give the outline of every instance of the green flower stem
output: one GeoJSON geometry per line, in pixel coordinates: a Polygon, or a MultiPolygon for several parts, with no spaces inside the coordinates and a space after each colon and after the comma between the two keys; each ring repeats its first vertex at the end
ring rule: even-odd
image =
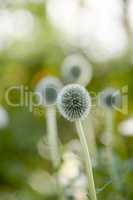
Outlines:
{"type": "Polygon", "coordinates": [[[114,114],[114,113],[111,109],[107,109],[106,112],[106,136],[107,146],[111,148],[113,147],[114,141],[113,126],[114,122],[113,124],[114,114]]]}
{"type": "Polygon", "coordinates": [[[77,120],[76,122],[76,126],[77,130],[80,140],[83,150],[85,158],[86,166],[87,173],[88,177],[88,182],[89,192],[91,199],[92,200],[97,200],[95,187],[93,175],[91,160],[90,155],[88,148],[87,141],[86,143],[86,139],[83,129],[82,124],[80,120],[77,120]]]}
{"type": "Polygon", "coordinates": [[[113,123],[114,117],[114,113],[111,109],[107,109],[106,114],[106,151],[108,162],[108,166],[110,175],[114,183],[115,186],[119,191],[121,187],[120,179],[119,176],[117,172],[115,160],[114,155],[114,142],[115,144],[114,135],[114,126],[113,128],[114,121],[113,123]]]}
{"type": "Polygon", "coordinates": [[[57,168],[59,167],[60,163],[60,157],[58,140],[57,128],[56,115],[56,110],[55,106],[49,106],[51,107],[47,107],[46,113],[47,127],[47,133],[48,141],[50,152],[52,162],[54,167],[57,168]]]}
{"type": "Polygon", "coordinates": [[[85,133],[86,138],[88,147],[90,152],[90,155],[95,165],[97,162],[97,148],[95,134],[93,124],[92,119],[89,115],[82,123],[83,124],[83,128],[85,133]]]}

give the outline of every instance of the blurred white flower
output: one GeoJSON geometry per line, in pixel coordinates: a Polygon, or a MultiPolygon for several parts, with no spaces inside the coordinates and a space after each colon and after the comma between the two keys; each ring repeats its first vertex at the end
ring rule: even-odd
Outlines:
{"type": "Polygon", "coordinates": [[[54,193],[56,192],[56,183],[54,177],[51,176],[46,172],[42,170],[39,170],[34,172],[29,176],[28,181],[29,185],[33,188],[32,189],[36,191],[41,194],[47,195],[51,195],[51,192],[54,193]],[[52,191],[51,189],[52,187],[52,191]]]}
{"type": "MultiPolygon", "coordinates": [[[[47,13],[49,18],[51,22],[62,34],[62,38],[70,44],[84,49],[86,55],[90,55],[92,59],[98,61],[102,61],[116,57],[121,56],[125,51],[127,47],[128,43],[127,35],[122,21],[123,19],[123,5],[121,0],[109,0],[111,1],[103,0],[99,1],[95,0],[84,1],[84,5],[82,5],[80,0],[48,0],[46,3],[47,13]]],[[[63,39],[60,40],[63,42],[63,39]]]]}
{"type": "Polygon", "coordinates": [[[65,58],[64,62],[63,62],[61,70],[62,70],[62,75],[66,83],[77,83],[82,85],[85,86],[91,81],[92,77],[92,68],[90,64],[82,55],[78,54],[73,54],[65,58]]]}
{"type": "Polygon", "coordinates": [[[87,188],[87,179],[85,175],[83,174],[82,173],[80,177],[79,175],[79,177],[75,182],[75,186],[74,184],[75,188],[79,189],[78,188],[88,189],[87,188]]]}
{"type": "Polygon", "coordinates": [[[4,108],[0,106],[0,129],[5,128],[9,123],[9,116],[7,112],[4,108]]]}
{"type": "Polygon", "coordinates": [[[74,194],[75,198],[75,200],[87,200],[87,192],[83,190],[78,188],[75,192],[74,194]]]}
{"type": "Polygon", "coordinates": [[[80,143],[78,139],[74,139],[69,142],[69,143],[65,145],[65,149],[70,151],[74,154],[80,157],[82,157],[82,148],[80,143]]]}
{"type": "Polygon", "coordinates": [[[28,10],[20,9],[13,11],[6,9],[1,9],[0,12],[0,48],[3,48],[9,46],[12,42],[12,40],[17,39],[21,40],[22,39],[30,39],[30,38],[33,33],[35,25],[35,23],[33,15],[28,10]]]}
{"type": "Polygon", "coordinates": [[[133,118],[130,118],[124,121],[119,124],[119,130],[121,134],[121,135],[129,137],[131,136],[132,138],[133,134],[133,118]]]}
{"type": "Polygon", "coordinates": [[[32,14],[27,10],[22,10],[23,9],[19,10],[16,10],[12,15],[13,24],[14,28],[13,26],[14,32],[13,31],[14,37],[22,39],[29,38],[30,38],[34,30],[34,18],[32,14]]]}
{"type": "Polygon", "coordinates": [[[73,153],[69,152],[68,152],[62,157],[64,157],[64,161],[59,171],[59,173],[58,177],[59,181],[61,184],[61,185],[66,186],[68,185],[75,179],[79,176],[81,165],[81,163],[76,157],[73,153]]]}
{"type": "Polygon", "coordinates": [[[132,31],[133,34],[133,1],[131,0],[129,0],[128,3],[128,17],[127,15],[128,19],[129,25],[132,31]]]}
{"type": "Polygon", "coordinates": [[[64,153],[63,158],[64,161],[58,173],[58,179],[61,186],[63,187],[65,196],[66,196],[66,199],[72,198],[76,200],[81,200],[85,199],[86,200],[87,186],[87,179],[84,173],[82,163],[75,154],[69,151],[68,151],[64,153]]]}
{"type": "Polygon", "coordinates": [[[37,144],[37,149],[40,156],[44,159],[50,160],[50,150],[47,139],[43,137],[41,138],[40,138],[37,144]]]}
{"type": "Polygon", "coordinates": [[[98,102],[100,106],[102,106],[106,108],[112,109],[118,107],[121,103],[121,98],[122,98],[119,90],[118,90],[114,88],[107,88],[105,89],[101,92],[99,93],[99,97],[98,101],[100,102],[98,102]]]}
{"type": "Polygon", "coordinates": [[[16,0],[12,1],[13,0],[3,0],[5,1],[1,0],[0,1],[0,8],[5,8],[9,6],[17,7],[18,6],[23,6],[30,3],[40,4],[43,0],[18,0],[20,1],[16,0]]]}
{"type": "Polygon", "coordinates": [[[38,103],[44,106],[51,106],[56,104],[58,94],[60,91],[62,87],[62,83],[61,82],[58,78],[50,76],[46,77],[45,77],[40,80],[37,84],[35,91],[37,95],[39,101],[41,101],[38,103]]]}

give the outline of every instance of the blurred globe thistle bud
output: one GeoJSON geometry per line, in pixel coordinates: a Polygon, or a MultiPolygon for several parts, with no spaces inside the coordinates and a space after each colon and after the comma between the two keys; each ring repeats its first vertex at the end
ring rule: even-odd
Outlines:
{"type": "Polygon", "coordinates": [[[64,62],[62,66],[62,74],[63,78],[66,83],[75,83],[80,84],[84,86],[85,86],[91,81],[92,77],[92,69],[91,65],[87,62],[85,58],[79,54],[73,54],[75,55],[68,56],[64,61],[64,62]]]}
{"type": "Polygon", "coordinates": [[[119,91],[113,88],[108,88],[104,90],[103,90],[101,94],[100,92],[100,99],[99,97],[100,102],[100,106],[101,105],[104,107],[111,109],[120,105],[121,103],[121,96],[119,91]]]}
{"type": "Polygon", "coordinates": [[[63,116],[65,118],[70,121],[74,121],[78,119],[84,119],[89,113],[91,106],[91,99],[88,93],[85,88],[77,84],[71,84],[64,87],[59,94],[57,102],[57,105],[60,112],[63,116]]]}
{"type": "Polygon", "coordinates": [[[45,78],[41,80],[40,80],[36,87],[36,92],[39,96],[41,100],[41,104],[45,106],[49,106],[57,104],[56,103],[57,98],[58,94],[62,87],[62,85],[61,81],[57,78],[50,76],[45,78]]]}
{"type": "Polygon", "coordinates": [[[54,167],[57,168],[60,164],[60,154],[58,142],[58,135],[56,117],[56,110],[55,106],[57,101],[58,94],[62,87],[60,80],[54,77],[49,77],[42,79],[38,84],[36,88],[36,94],[40,96],[41,102],[38,103],[40,103],[45,106],[46,106],[46,116],[48,139],[48,143],[50,151],[50,157],[54,167]]]}

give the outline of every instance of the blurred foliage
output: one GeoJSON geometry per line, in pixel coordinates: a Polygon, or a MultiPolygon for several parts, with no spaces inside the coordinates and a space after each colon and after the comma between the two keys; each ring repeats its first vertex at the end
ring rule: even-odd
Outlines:
{"type": "MultiPolygon", "coordinates": [[[[8,126],[4,129],[0,129],[0,200],[4,200],[3,193],[10,193],[16,197],[12,196],[11,200],[16,198],[20,200],[39,200],[56,199],[56,196],[52,197],[45,197],[34,191],[28,184],[28,177],[35,171],[40,169],[45,170],[52,174],[54,173],[51,162],[40,157],[37,150],[37,144],[40,138],[44,135],[46,135],[45,117],[30,113],[28,109],[24,107],[18,108],[12,107],[6,104],[4,96],[5,90],[11,86],[24,85],[29,86],[30,90],[34,90],[35,84],[42,76],[53,75],[60,77],[60,67],[67,52],[63,49],[59,43],[58,33],[53,29],[48,20],[46,14],[43,1],[38,1],[41,3],[35,3],[31,1],[28,1],[24,4],[18,4],[15,0],[13,4],[2,5],[14,10],[19,8],[29,10],[34,16],[38,29],[33,33],[32,38],[27,41],[13,41],[11,46],[0,51],[0,103],[5,107],[9,114],[10,122],[8,126]]],[[[116,191],[112,183],[105,187],[104,190],[98,193],[99,200],[107,199],[108,200],[133,200],[133,194],[132,190],[133,186],[133,161],[131,161],[133,149],[133,138],[123,138],[118,131],[118,126],[119,122],[133,114],[133,64],[130,57],[131,53],[129,47],[129,53],[121,58],[102,63],[94,63],[94,61],[89,60],[93,66],[94,76],[92,81],[88,86],[88,90],[98,92],[102,90],[103,88],[111,86],[121,88],[127,84],[129,88],[129,111],[128,115],[123,115],[120,113],[116,113],[115,126],[116,140],[115,149],[118,156],[117,165],[122,171],[119,178],[124,180],[124,185],[121,192],[116,191]]],[[[67,122],[58,115],[58,126],[60,139],[63,144],[65,144],[73,138],[77,137],[74,127],[71,123],[67,122]]],[[[96,184],[99,188],[110,181],[103,158],[99,158],[101,164],[94,169],[96,184]]],[[[104,131],[103,117],[97,113],[95,117],[98,122],[97,133],[97,143],[99,147],[99,156],[103,155],[100,152],[104,151],[104,148],[100,141],[100,136],[104,131]]],[[[18,100],[17,94],[14,94],[12,98],[16,101],[18,100]]],[[[79,52],[83,54],[82,50],[75,49],[71,52],[79,52]]]]}

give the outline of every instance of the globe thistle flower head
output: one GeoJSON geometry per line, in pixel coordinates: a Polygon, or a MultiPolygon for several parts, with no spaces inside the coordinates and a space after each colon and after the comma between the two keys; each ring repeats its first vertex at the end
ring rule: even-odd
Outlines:
{"type": "Polygon", "coordinates": [[[36,92],[41,98],[41,104],[47,106],[53,105],[57,103],[56,102],[58,94],[62,87],[62,84],[59,79],[58,79],[54,77],[48,76],[50,77],[47,77],[39,81],[39,83],[38,83],[36,88],[36,92]]]}
{"type": "Polygon", "coordinates": [[[71,84],[66,86],[61,90],[61,91],[58,96],[57,105],[60,112],[63,116],[65,118],[70,121],[74,121],[78,119],[84,119],[88,114],[90,110],[91,106],[91,99],[88,93],[85,88],[77,84],[71,84]]]}
{"type": "Polygon", "coordinates": [[[120,105],[121,103],[121,97],[119,91],[113,88],[108,88],[104,90],[100,95],[100,104],[105,107],[108,108],[113,109],[111,108],[116,107],[120,105]]]}
{"type": "Polygon", "coordinates": [[[69,56],[65,59],[63,64],[62,67],[62,74],[63,78],[66,83],[76,83],[85,86],[91,81],[92,77],[92,69],[90,64],[86,61],[84,57],[78,54],[74,54],[74,55],[69,56]]]}

